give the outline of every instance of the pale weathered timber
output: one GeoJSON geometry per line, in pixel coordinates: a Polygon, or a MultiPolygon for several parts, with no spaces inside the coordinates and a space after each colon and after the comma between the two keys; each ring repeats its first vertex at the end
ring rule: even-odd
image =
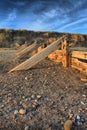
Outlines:
{"type": "Polygon", "coordinates": [[[31,51],[32,51],[37,48],[39,47],[37,46],[40,46],[35,43],[34,43],[30,45],[25,48],[21,51],[19,51],[21,52],[17,54],[19,55],[15,58],[19,58],[24,55],[31,51]]]}
{"type": "Polygon", "coordinates": [[[26,43],[24,44],[19,47],[18,48],[16,51],[17,55],[18,54],[24,49],[28,46],[27,45],[26,43]]]}
{"type": "Polygon", "coordinates": [[[77,51],[73,51],[72,53],[72,57],[74,57],[87,60],[87,52],[77,51]]]}
{"type": "Polygon", "coordinates": [[[14,71],[21,70],[28,70],[29,69],[36,64],[42,60],[49,55],[52,51],[56,50],[58,46],[61,42],[63,39],[64,38],[67,36],[65,35],[63,36],[56,41],[51,44],[45,48],[44,49],[33,56],[25,61],[26,62],[23,62],[14,68],[9,71],[9,73],[14,71]]]}
{"type": "Polygon", "coordinates": [[[70,50],[73,51],[78,51],[87,52],[87,47],[70,47],[70,50]]]}

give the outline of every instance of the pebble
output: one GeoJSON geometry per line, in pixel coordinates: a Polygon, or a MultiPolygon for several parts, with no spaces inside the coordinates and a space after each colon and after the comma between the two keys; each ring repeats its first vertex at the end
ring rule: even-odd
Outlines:
{"type": "Polygon", "coordinates": [[[26,75],[25,80],[28,80],[28,77],[26,75]]]}
{"type": "Polygon", "coordinates": [[[36,98],[35,100],[34,100],[36,104],[37,102],[36,98]]]}
{"type": "Polygon", "coordinates": [[[81,103],[82,105],[86,105],[85,104],[82,100],[81,103]]]}
{"type": "Polygon", "coordinates": [[[75,115],[73,113],[69,113],[69,119],[73,119],[71,118],[75,115]]]}
{"type": "Polygon", "coordinates": [[[25,108],[26,110],[27,106],[25,103],[24,103],[22,104],[23,108],[25,108]]]}
{"type": "Polygon", "coordinates": [[[85,94],[81,95],[86,98],[86,95],[85,94]]]}
{"type": "Polygon", "coordinates": [[[35,96],[36,95],[31,95],[31,99],[32,97],[34,100],[35,96]]]}
{"type": "Polygon", "coordinates": [[[37,98],[40,99],[41,97],[41,95],[37,95],[37,98]]]}
{"type": "Polygon", "coordinates": [[[17,115],[18,114],[18,110],[15,110],[14,113],[14,115],[17,115]]]}
{"type": "Polygon", "coordinates": [[[29,126],[25,126],[24,130],[29,130],[29,126]]]}
{"type": "Polygon", "coordinates": [[[72,126],[72,121],[71,120],[67,120],[66,122],[65,120],[64,126],[64,130],[71,130],[72,126]]]}
{"type": "Polygon", "coordinates": [[[21,110],[20,108],[19,113],[22,115],[26,114],[26,110],[22,109],[21,110]]]}

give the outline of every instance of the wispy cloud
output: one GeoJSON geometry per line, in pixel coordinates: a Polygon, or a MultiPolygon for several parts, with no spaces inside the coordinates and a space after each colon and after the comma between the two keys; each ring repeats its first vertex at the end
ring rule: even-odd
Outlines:
{"type": "Polygon", "coordinates": [[[12,10],[12,11],[8,13],[7,17],[0,23],[0,26],[4,26],[2,27],[10,25],[11,23],[12,22],[16,19],[17,15],[17,13],[15,9],[12,10]]]}
{"type": "Polygon", "coordinates": [[[12,12],[9,13],[7,18],[6,21],[7,22],[9,22],[15,20],[17,16],[17,13],[15,9],[13,9],[12,12]]]}
{"type": "Polygon", "coordinates": [[[63,30],[69,27],[73,27],[72,26],[83,22],[87,20],[87,17],[85,17],[83,18],[78,20],[71,23],[69,23],[65,25],[64,26],[59,28],[59,30],[63,30]]]}

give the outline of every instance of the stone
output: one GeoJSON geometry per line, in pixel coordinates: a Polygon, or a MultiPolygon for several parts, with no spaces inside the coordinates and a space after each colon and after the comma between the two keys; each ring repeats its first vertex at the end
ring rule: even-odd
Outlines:
{"type": "Polygon", "coordinates": [[[29,126],[25,126],[24,130],[29,130],[29,126]]]}
{"type": "Polygon", "coordinates": [[[41,95],[37,95],[37,98],[40,99],[41,97],[41,95]]]}
{"type": "Polygon", "coordinates": [[[18,114],[18,110],[15,110],[14,113],[14,115],[17,115],[18,114]]]}
{"type": "Polygon", "coordinates": [[[34,100],[36,104],[37,102],[36,98],[35,100],[34,100]]]}
{"type": "Polygon", "coordinates": [[[71,120],[67,120],[66,122],[65,120],[64,126],[64,130],[71,130],[72,126],[72,124],[73,124],[71,120]]]}
{"type": "Polygon", "coordinates": [[[25,80],[28,80],[28,77],[26,75],[25,80]]]}
{"type": "Polygon", "coordinates": [[[86,105],[85,104],[82,100],[81,103],[82,105],[86,105]]]}
{"type": "Polygon", "coordinates": [[[29,107],[24,103],[22,103],[23,108],[27,109],[25,108],[29,107]]]}
{"type": "Polygon", "coordinates": [[[26,114],[26,110],[22,109],[21,110],[20,108],[19,113],[22,115],[26,114]]]}
{"type": "Polygon", "coordinates": [[[31,98],[34,99],[35,97],[34,93],[32,96],[31,94],[31,98]]]}

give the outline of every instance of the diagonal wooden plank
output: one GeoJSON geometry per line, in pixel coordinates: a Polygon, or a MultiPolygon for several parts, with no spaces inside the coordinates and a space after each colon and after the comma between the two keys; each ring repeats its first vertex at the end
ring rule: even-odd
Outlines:
{"type": "Polygon", "coordinates": [[[63,36],[56,41],[51,44],[35,55],[28,59],[24,62],[23,62],[14,68],[9,71],[9,73],[14,71],[21,70],[28,70],[29,69],[36,64],[42,60],[46,57],[53,51],[57,49],[58,45],[60,45],[60,44],[64,37],[65,39],[66,35],[65,35],[63,36]]]}
{"type": "Polygon", "coordinates": [[[21,52],[17,54],[19,55],[15,58],[19,58],[29,52],[37,48],[39,47],[37,46],[40,46],[35,43],[32,44],[25,48],[21,51],[19,51],[21,52]]]}
{"type": "Polygon", "coordinates": [[[17,54],[18,54],[24,49],[28,46],[27,45],[26,43],[22,45],[17,49],[17,54]]]}

